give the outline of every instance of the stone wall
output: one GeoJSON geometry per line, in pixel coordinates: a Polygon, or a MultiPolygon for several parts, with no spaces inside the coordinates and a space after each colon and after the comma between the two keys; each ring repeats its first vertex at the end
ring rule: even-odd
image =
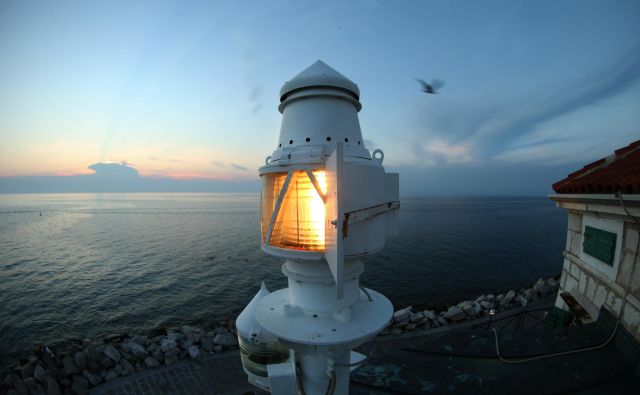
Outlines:
{"type": "MultiPolygon", "coordinates": [[[[640,257],[636,258],[640,226],[622,210],[618,201],[613,199],[595,204],[586,201],[566,200],[556,195],[551,198],[556,201],[559,208],[568,208],[568,226],[563,268],[558,295],[555,306],[569,310],[560,296],[560,292],[569,292],[590,314],[596,320],[599,309],[603,305],[617,317],[621,315],[621,324],[640,342],[640,257]],[[583,234],[586,223],[593,224],[603,224],[617,230],[617,250],[613,266],[609,266],[587,255],[583,250],[583,234]],[[623,299],[635,261],[636,266],[626,303],[622,312],[623,299]]],[[[640,208],[636,205],[628,208],[634,216],[640,216],[640,208]]]]}

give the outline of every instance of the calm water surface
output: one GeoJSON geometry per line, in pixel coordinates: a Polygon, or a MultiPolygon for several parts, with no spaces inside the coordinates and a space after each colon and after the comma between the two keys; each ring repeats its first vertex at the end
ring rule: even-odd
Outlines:
{"type": "MultiPolygon", "coordinates": [[[[50,194],[0,195],[0,355],[7,356],[28,349],[38,342],[52,343],[65,338],[89,338],[108,332],[144,332],[157,326],[187,323],[203,324],[237,314],[258,289],[261,280],[265,279],[270,289],[282,288],[287,284],[280,270],[281,260],[267,256],[259,248],[258,194],[50,194]]],[[[383,252],[368,258],[362,283],[387,295],[398,308],[407,305],[439,305],[488,292],[498,293],[535,282],[540,277],[550,277],[561,272],[567,214],[545,198],[402,198],[399,237],[389,239],[383,252]]]]}

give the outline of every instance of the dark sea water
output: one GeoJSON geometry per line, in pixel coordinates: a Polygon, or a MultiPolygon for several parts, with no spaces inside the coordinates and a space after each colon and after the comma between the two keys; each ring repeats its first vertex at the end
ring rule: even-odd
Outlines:
{"type": "MultiPolygon", "coordinates": [[[[52,343],[67,338],[92,338],[101,334],[115,332],[142,333],[159,326],[187,323],[204,324],[236,315],[256,292],[263,278],[271,290],[287,286],[280,268],[282,260],[265,255],[259,248],[258,194],[151,194],[50,194],[0,195],[0,356],[6,360],[10,355],[23,352],[39,342],[52,343]]],[[[559,274],[566,231],[566,213],[546,198],[406,198],[401,201],[399,237],[389,239],[383,252],[366,259],[366,270],[361,279],[364,286],[381,291],[399,308],[407,305],[436,306],[490,292],[499,293],[559,274]]]]}

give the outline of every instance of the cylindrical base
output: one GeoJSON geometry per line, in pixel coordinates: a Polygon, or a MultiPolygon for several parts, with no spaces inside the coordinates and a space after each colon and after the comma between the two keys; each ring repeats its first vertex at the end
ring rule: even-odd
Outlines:
{"type": "Polygon", "coordinates": [[[306,346],[298,344],[290,344],[295,353],[296,362],[300,364],[301,377],[299,377],[306,395],[312,395],[319,394],[323,395],[327,393],[327,389],[332,385],[335,387],[333,393],[336,395],[346,395],[349,391],[350,370],[348,366],[350,359],[350,349],[344,349],[325,346],[306,346]],[[341,365],[336,367],[334,364],[341,365]],[[334,383],[330,383],[333,379],[334,383]]]}
{"type": "Polygon", "coordinates": [[[364,265],[361,260],[345,261],[344,274],[344,295],[342,299],[337,299],[336,285],[328,265],[320,262],[304,262],[288,260],[282,266],[283,273],[288,277],[289,293],[291,305],[299,307],[304,310],[322,313],[330,313],[342,310],[349,307],[355,303],[360,295],[359,278],[364,269],[364,265]]]}
{"type": "Polygon", "coordinates": [[[292,349],[296,362],[299,366],[298,378],[307,395],[326,394],[330,385],[334,387],[333,394],[348,394],[350,371],[349,367],[351,350],[379,333],[389,322],[393,313],[393,307],[390,301],[382,295],[372,290],[360,290],[359,277],[365,267],[360,260],[345,261],[344,298],[338,299],[336,285],[328,265],[323,261],[309,262],[300,262],[288,260],[283,266],[282,271],[288,278],[289,288],[273,292],[260,300],[255,309],[255,317],[261,327],[278,337],[280,343],[292,349]]]}

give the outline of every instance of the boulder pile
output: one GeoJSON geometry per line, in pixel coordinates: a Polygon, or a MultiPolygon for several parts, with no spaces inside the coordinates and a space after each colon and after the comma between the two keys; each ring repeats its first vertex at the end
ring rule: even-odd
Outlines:
{"type": "Polygon", "coordinates": [[[0,388],[0,393],[11,395],[44,394],[50,395],[73,394],[88,394],[90,388],[140,370],[174,364],[180,360],[190,358],[196,360],[204,354],[220,352],[237,346],[237,338],[233,321],[224,322],[208,331],[189,325],[158,331],[152,336],[142,335],[110,334],[98,342],[74,340],[54,349],[45,345],[39,345],[29,358],[18,360],[4,376],[0,388]]]}
{"type": "Polygon", "coordinates": [[[412,306],[397,310],[394,314],[391,323],[380,335],[395,335],[418,329],[436,328],[450,324],[478,318],[489,315],[490,311],[498,312],[507,310],[516,307],[525,307],[528,303],[556,292],[559,286],[558,282],[554,277],[546,280],[540,279],[530,288],[524,288],[517,291],[511,290],[504,294],[495,295],[491,294],[482,295],[473,300],[463,301],[439,312],[431,310],[414,311],[412,306]]]}

